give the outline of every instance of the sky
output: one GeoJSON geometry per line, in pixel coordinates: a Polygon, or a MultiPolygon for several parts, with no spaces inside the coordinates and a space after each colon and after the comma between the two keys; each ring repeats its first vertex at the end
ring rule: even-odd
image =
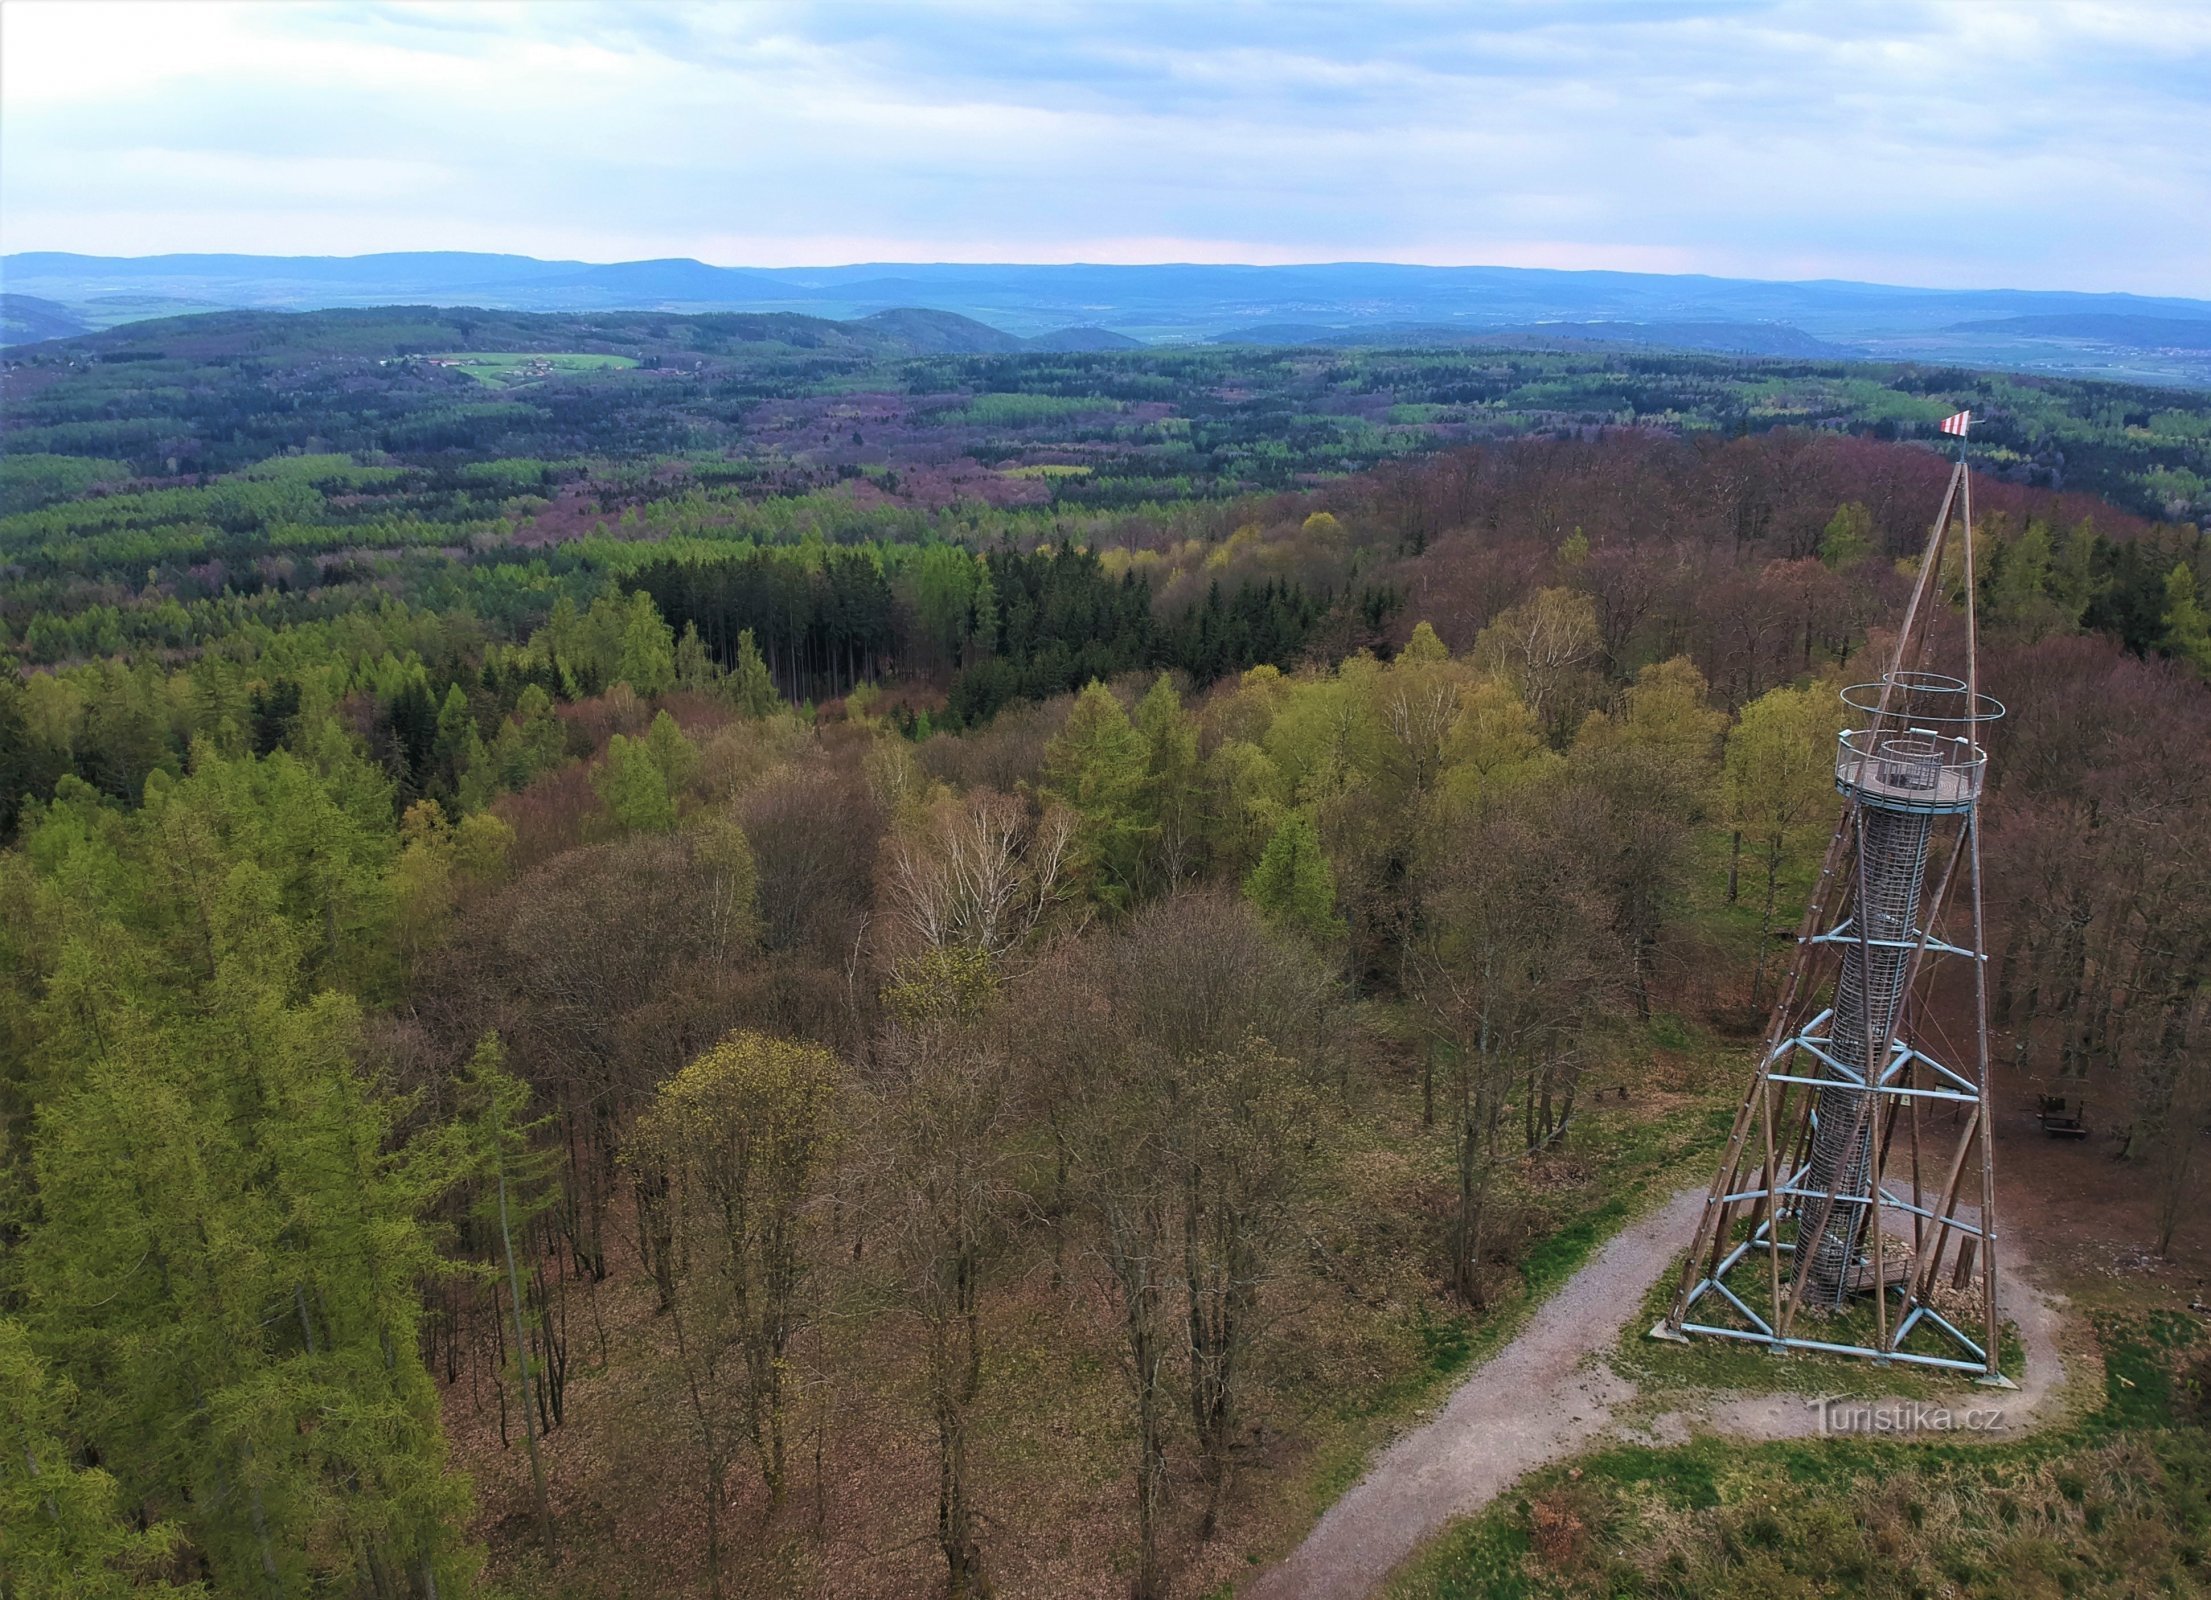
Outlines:
{"type": "Polygon", "coordinates": [[[1107,3],[602,3],[316,4],[301,0],[0,0],[0,251],[331,253],[458,248],[601,261],[686,255],[729,267],[885,261],[1289,262],[1379,260],[2211,296],[2211,5],[2199,0],[1568,0],[1107,3]]]}

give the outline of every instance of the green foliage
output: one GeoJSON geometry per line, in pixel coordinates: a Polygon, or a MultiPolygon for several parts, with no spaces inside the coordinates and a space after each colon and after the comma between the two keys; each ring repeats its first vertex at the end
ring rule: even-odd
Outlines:
{"type": "Polygon", "coordinates": [[[1270,920],[1324,946],[1342,937],[1343,925],[1335,910],[1336,894],[1333,874],[1311,817],[1301,809],[1287,814],[1268,842],[1258,862],[1244,882],[1244,892],[1258,910],[1270,920]]]}
{"type": "Polygon", "coordinates": [[[645,738],[635,740],[618,733],[611,738],[603,765],[593,774],[593,785],[620,827],[627,832],[668,832],[676,826],[678,797],[697,769],[698,749],[682,732],[668,712],[657,713],[645,738]]]}
{"type": "Polygon", "coordinates": [[[1068,805],[1077,816],[1076,865],[1093,897],[1110,908],[1127,907],[1139,886],[1144,853],[1159,827],[1143,806],[1149,774],[1144,736],[1132,725],[1117,699],[1103,684],[1093,681],[1076,699],[1065,726],[1047,747],[1044,776],[1047,796],[1068,805]]]}
{"type": "Polygon", "coordinates": [[[1871,514],[1862,503],[1847,502],[1839,506],[1823,532],[1818,551],[1821,561],[1835,571],[1846,571],[1856,567],[1873,554],[1876,547],[1871,514]]]}
{"type": "MultiPolygon", "coordinates": [[[[1248,930],[1245,967],[1296,957],[1287,1018],[1338,968],[1374,1011],[1454,981],[1513,1030],[1481,1095],[1416,1125],[1397,1079],[1222,1039],[1185,1049],[1159,999],[1202,965],[1206,939],[1109,993],[1131,1047],[1101,1050],[1079,1105],[1062,1070],[1013,1096],[970,1057],[989,1117],[1024,1121],[985,1152],[1061,1231],[1102,1165],[1156,1203],[1171,1248],[1131,1262],[1223,1313],[1258,1279],[1213,1230],[1253,1215],[1211,1183],[1266,1180],[1269,1214],[1353,1180],[1379,1197],[1324,1244],[1400,1262],[1321,1316],[1308,1371],[1388,1345],[1412,1379],[1351,1386],[1379,1418],[1458,1367],[1510,1320],[1430,1316],[1437,1210],[1461,1129],[1488,1127],[1495,1230],[1469,1247],[1507,1309],[1559,1281],[1663,1166],[1573,1092],[1615,1049],[1682,1051],[1696,1022],[1588,1023],[1691,921],[1750,939],[1751,912],[1717,912],[1681,869],[1738,830],[1768,861],[1768,903],[1803,892],[1802,846],[1832,801],[1829,691],[1772,685],[1857,649],[1909,519],[1887,486],[1938,478],[1941,462],[1839,435],[1757,438],[1792,421],[1913,436],[1971,395],[1979,465],[2034,485],[2047,462],[2165,516],[2197,515],[2210,458],[2195,401],[2057,381],[1597,353],[1188,351],[889,359],[852,332],[740,341],[727,318],[538,319],[405,311],[148,327],[11,389],[0,475],[0,646],[37,671],[1,673],[0,986],[1,1417],[42,1465],[36,1485],[0,1451],[0,1562],[28,1593],[41,1564],[140,1581],[156,1553],[224,1590],[467,1592],[467,1490],[447,1468],[422,1350],[425,1291],[480,1337],[488,1265],[526,1435],[563,1378],[541,1272],[601,1252],[609,1196],[631,1197],[673,1364],[627,1392],[675,1396],[720,1464],[751,1446],[778,1486],[777,1419],[804,1363],[842,1359],[840,1340],[795,1344],[833,1258],[863,1319],[899,1253],[879,1215],[822,1210],[845,1079],[818,1047],[751,1033],[649,1096],[693,1041],[750,1019],[868,1050],[864,1109],[902,1110],[897,1051],[920,1034],[988,1041],[1007,951],[913,953],[884,887],[925,818],[989,824],[931,859],[1004,926],[1064,893],[1059,849],[1112,926],[1066,942],[1069,982],[1098,947],[1127,969],[1207,917],[1248,930]],[[1572,429],[1591,442],[1516,446],[1311,492],[1313,480],[1472,436],[1572,429]],[[1476,948],[1560,974],[1555,994],[1477,993],[1476,948]],[[650,379],[555,359],[617,336],[663,368],[650,379]],[[408,353],[511,339],[495,370],[456,372],[408,353]],[[852,715],[811,729],[781,708],[841,696],[852,715]],[[1433,608],[1385,666],[1402,594],[1433,608]],[[514,1017],[515,1074],[475,1034],[514,1017]],[[1329,1171],[1339,1134],[1388,1159],[1329,1171]],[[1745,709],[1719,761],[1717,697],[1745,709]],[[610,978],[606,915],[637,964],[610,978]],[[1526,1182],[1520,1146],[1569,1151],[1526,1182]],[[864,446],[838,415],[869,392],[864,446]],[[435,1216],[470,1259],[440,1261],[435,1216]],[[1741,629],[1707,613],[1750,595],[1741,629]]],[[[2202,536],[2123,519],[2106,538],[2060,495],[1983,519],[1981,615],[2006,651],[2078,629],[2203,663],[2202,536]]],[[[1231,1344],[1186,1350],[1178,1305],[1159,1327],[1190,1377],[1231,1344]]],[[[1191,987],[1187,1016],[1250,987],[1238,967],[1191,987]]],[[[1221,1364],[1208,1451],[1238,1437],[1221,1364]]],[[[1517,1583],[1531,1524],[1494,1532],[1517,1583]]],[[[1710,1510],[1711,1463],[1673,1463],[1710,1510]]],[[[2171,1396],[2131,1368],[2145,1412],[2171,1396]]],[[[2022,750],[2060,744],[2022,716],[2022,750]]],[[[1747,1549],[1751,1521],[1706,1530],[1747,1549]]]]}
{"type": "Polygon", "coordinates": [[[2174,566],[2166,578],[2162,649],[2207,675],[2211,677],[2211,617],[2198,598],[2195,574],[2185,564],[2174,566]]]}
{"type": "Polygon", "coordinates": [[[1204,831],[1197,723],[1186,712],[1171,680],[1163,673],[1138,703],[1132,723],[1144,746],[1145,779],[1138,809],[1153,832],[1146,854],[1145,887],[1153,892],[1193,875],[1204,831]]]}
{"type": "Polygon", "coordinates": [[[70,794],[41,814],[25,847],[59,923],[45,954],[28,1171],[37,1211],[10,1271],[33,1348],[80,1396],[74,1424],[133,1501],[176,1523],[225,1589],[349,1579],[364,1560],[448,1593],[466,1593],[476,1560],[463,1539],[468,1491],[447,1469],[435,1397],[418,1355],[419,1285],[442,1266],[419,1216],[456,1174],[440,1143],[396,1144],[394,1111],[355,1070],[358,1004],[309,980],[372,966],[352,951],[371,853],[343,842],[359,828],[290,756],[207,760],[128,818],[70,794]]]}
{"type": "Polygon", "coordinates": [[[963,945],[933,945],[899,962],[882,996],[887,1009],[911,1025],[979,1019],[1000,990],[998,974],[989,952],[963,945]]]}
{"type": "Polygon", "coordinates": [[[1840,716],[1832,693],[1823,686],[1800,689],[1785,686],[1771,690],[1744,706],[1735,727],[1728,733],[1722,767],[1720,813],[1729,826],[1767,844],[1776,859],[1789,841],[1833,811],[1834,741],[1840,716]]]}
{"type": "Polygon", "coordinates": [[[1501,675],[1542,724],[1571,728],[1578,723],[1593,694],[1593,665],[1601,645],[1594,603],[1589,596],[1567,588],[1546,588],[1498,615],[1477,637],[1472,654],[1477,667],[1501,675]]]}
{"type": "Polygon", "coordinates": [[[733,702],[742,714],[755,718],[768,716],[784,703],[774,687],[768,668],[755,643],[752,629],[740,630],[735,665],[730,675],[729,692],[733,702]]]}
{"type": "Polygon", "coordinates": [[[1984,623],[1990,630],[2028,640],[2077,629],[2090,594],[2084,577],[2060,571],[2051,526],[2042,518],[2031,518],[2017,538],[1998,543],[1991,553],[1990,572],[1983,586],[1981,605],[1984,623]]]}
{"type": "Polygon", "coordinates": [[[949,413],[947,420],[964,425],[1005,428],[1024,428],[1121,410],[1120,402],[1098,397],[1063,396],[1023,393],[985,393],[976,395],[963,406],[949,413]]]}
{"type": "Polygon", "coordinates": [[[171,1522],[139,1530],[126,1513],[115,1479],[105,1470],[80,1464],[70,1440],[75,1394],[67,1379],[54,1377],[18,1321],[0,1319],[0,1536],[0,1571],[10,1596],[28,1600],[118,1600],[141,1595],[181,1597],[203,1593],[197,1585],[182,1587],[148,1575],[178,1543],[179,1529],[171,1522]]]}
{"type": "Polygon", "coordinates": [[[662,618],[650,595],[640,591],[631,596],[624,615],[616,677],[641,696],[650,697],[668,692],[677,682],[673,631],[662,618]]]}
{"type": "Polygon", "coordinates": [[[686,622],[682,636],[677,642],[672,659],[675,686],[691,693],[713,694],[719,691],[724,681],[724,674],[707,650],[694,622],[686,622]]]}
{"type": "Polygon", "coordinates": [[[125,462],[72,455],[12,451],[0,456],[0,515],[11,515],[75,498],[96,485],[125,482],[134,474],[125,462]]]}
{"type": "Polygon", "coordinates": [[[635,357],[611,354],[576,352],[516,353],[508,352],[462,351],[423,357],[426,362],[453,366],[490,387],[504,387],[561,374],[634,368],[638,363],[635,357]]]}
{"type": "Polygon", "coordinates": [[[537,684],[529,684],[518,695],[514,716],[502,723],[489,751],[489,764],[502,787],[518,790],[559,763],[565,757],[565,738],[552,709],[551,697],[537,684]]]}
{"type": "Polygon", "coordinates": [[[1416,624],[1406,644],[1396,658],[1402,663],[1431,664],[1448,661],[1449,653],[1430,623],[1424,620],[1416,624]]]}

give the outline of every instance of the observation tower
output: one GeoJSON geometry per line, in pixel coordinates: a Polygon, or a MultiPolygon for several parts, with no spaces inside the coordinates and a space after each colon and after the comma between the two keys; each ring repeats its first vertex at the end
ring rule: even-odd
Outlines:
{"type": "MultiPolygon", "coordinates": [[[[1999,1385],[1996,1232],[1978,808],[1987,764],[1981,733],[2004,709],[1979,689],[1969,477],[1960,448],[1886,672],[1843,692],[1848,724],[1836,743],[1835,783],[1843,803],[1751,1081],[1693,1236],[1671,1308],[1651,1335],[1680,1341],[1701,1336],[1967,1372],[1999,1385]],[[1947,663],[1934,635],[1943,599],[1945,557],[1964,592],[1962,645],[1951,628],[1947,663]],[[1940,965],[1966,967],[1939,1019],[1927,999],[1940,965]]],[[[1961,413],[1942,428],[1962,437],[1969,417],[1961,413]]]]}

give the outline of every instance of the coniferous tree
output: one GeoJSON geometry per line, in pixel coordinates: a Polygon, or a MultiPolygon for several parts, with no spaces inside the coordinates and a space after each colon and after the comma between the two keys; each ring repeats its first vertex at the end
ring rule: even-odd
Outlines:
{"type": "Polygon", "coordinates": [[[1335,910],[1336,894],[1333,875],[1311,816],[1300,809],[1285,815],[1244,884],[1246,896],[1264,917],[1324,946],[1342,937],[1343,925],[1335,910]]]}
{"type": "Polygon", "coordinates": [[[141,1529],[134,1526],[110,1472],[81,1464],[70,1434],[74,1387],[53,1375],[18,1322],[0,1318],[0,1590],[14,1600],[126,1600],[140,1596],[175,1597],[204,1594],[199,1586],[184,1587],[147,1576],[177,1545],[181,1530],[172,1522],[141,1529]]]}
{"type": "Polygon", "coordinates": [[[194,777],[139,824],[188,870],[149,877],[154,916],[141,933],[112,922],[85,926],[60,949],[44,1001],[44,1050],[53,1067],[34,1133],[31,1168],[39,1206],[18,1264],[35,1345],[82,1394],[81,1428],[134,1500],[177,1522],[226,1591],[249,1593],[334,1582],[423,1597],[466,1593],[476,1561],[464,1538],[467,1487],[447,1471],[436,1401],[418,1352],[419,1284],[441,1264],[417,1218],[456,1173],[435,1144],[392,1150],[392,1109],[372,1095],[351,1062],[359,1012],[345,996],[304,992],[299,935],[273,875],[251,859],[225,859],[219,799],[194,777]]]}
{"type": "Polygon", "coordinates": [[[676,644],[673,661],[675,685],[687,691],[698,693],[713,693],[719,690],[723,681],[723,674],[707,649],[695,621],[686,620],[681,637],[676,644]]]}
{"type": "Polygon", "coordinates": [[[783,703],[775,687],[771,673],[756,644],[752,629],[746,628],[738,634],[736,663],[729,680],[729,692],[733,702],[741,713],[749,717],[767,717],[783,703]]]}
{"type": "Polygon", "coordinates": [[[1102,683],[1093,681],[1077,698],[1064,729],[1048,746],[1045,772],[1047,793],[1071,807],[1078,817],[1076,842],[1079,865],[1095,898],[1112,907],[1126,907],[1138,888],[1144,851],[1156,827],[1143,811],[1147,772],[1145,742],[1113,695],[1102,683]]]}
{"type": "Polygon", "coordinates": [[[1140,807],[1150,834],[1145,860],[1144,885],[1148,893],[1167,890],[1196,872],[1203,827],[1196,723],[1185,712],[1171,679],[1163,673],[1138,703],[1132,723],[1144,744],[1146,771],[1140,807]]]}
{"type": "Polygon", "coordinates": [[[645,698],[667,693],[676,683],[675,641],[671,628],[661,616],[650,595],[641,590],[632,595],[623,613],[616,676],[645,698]]]}
{"type": "Polygon", "coordinates": [[[2184,563],[2175,566],[2166,578],[2161,647],[2169,654],[2188,663],[2207,675],[2211,675],[2211,617],[2199,600],[2194,572],[2184,563]]]}

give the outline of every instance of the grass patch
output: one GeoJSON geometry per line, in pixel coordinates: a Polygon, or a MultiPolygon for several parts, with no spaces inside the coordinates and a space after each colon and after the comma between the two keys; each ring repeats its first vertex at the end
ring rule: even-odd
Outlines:
{"type": "Polygon", "coordinates": [[[1309,1466],[1304,1495],[1314,1517],[1358,1481],[1375,1452],[1405,1423],[1422,1419],[1470,1369],[1510,1340],[1537,1307],[1640,1211],[1706,1172],[1729,1131],[1731,1112],[1698,1098],[1651,1115],[1632,1101],[1623,1109],[1590,1107],[1578,1115],[1568,1156],[1586,1171],[1580,1183],[1523,1196],[1530,1204],[1555,1208],[1522,1252],[1516,1278],[1503,1281],[1480,1317],[1421,1305],[1407,1320],[1406,1331],[1417,1357],[1388,1382],[1346,1395],[1309,1466]]]}
{"type": "Polygon", "coordinates": [[[424,357],[434,364],[451,364],[490,387],[506,387],[559,375],[638,367],[637,358],[619,355],[575,352],[541,353],[485,352],[451,352],[424,357]]]}
{"type": "Polygon", "coordinates": [[[2205,1335],[2192,1319],[2166,1313],[2098,1320],[2110,1384],[2103,1408],[2073,1427],[2006,1446],[1823,1438],[1750,1447],[1712,1438],[1665,1450],[1620,1446],[1538,1471],[1482,1514],[1455,1526],[1414,1559],[1386,1591],[1397,1600],[1484,1596],[1631,1597],[1711,1596],[1718,1600],[1787,1595],[2019,1597],[2100,1594],[2202,1594],[2211,1588],[2211,1444],[2192,1409],[2205,1335]]]}
{"type": "MultiPolygon", "coordinates": [[[[1642,1388],[1645,1402],[1663,1407],[1663,1397],[1685,1391],[1797,1392],[1866,1399],[1886,1398],[1927,1399],[1956,1394],[1971,1385],[1972,1375],[1809,1351],[1775,1351],[1745,1342],[1703,1337],[1681,1344],[1649,1339],[1648,1330],[1668,1312],[1678,1281],[1678,1259],[1652,1286],[1610,1357],[1611,1366],[1642,1388]]],[[[2002,1331],[1998,1370],[2016,1381],[2024,1370],[2024,1351],[2015,1326],[2007,1322],[2002,1331]]],[[[1824,1324],[1822,1336],[1873,1339],[1870,1310],[1861,1304],[1843,1324],[1824,1324]]]]}
{"type": "Polygon", "coordinates": [[[942,419],[952,424],[1016,428],[1062,422],[1077,416],[1114,413],[1123,409],[1121,402],[1101,396],[1069,396],[1008,392],[974,394],[965,405],[946,411],[942,419]]]}

